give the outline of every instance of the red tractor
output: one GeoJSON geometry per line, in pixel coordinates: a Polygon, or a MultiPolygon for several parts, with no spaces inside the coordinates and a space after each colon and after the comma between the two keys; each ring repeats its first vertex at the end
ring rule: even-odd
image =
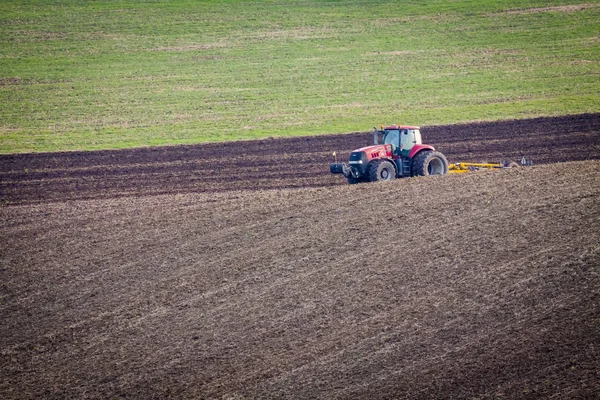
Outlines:
{"type": "Polygon", "coordinates": [[[436,151],[433,146],[423,144],[419,127],[413,126],[403,126],[393,125],[380,130],[374,129],[374,145],[358,149],[351,152],[348,164],[342,163],[334,163],[330,165],[330,172],[336,174],[343,174],[350,184],[390,180],[403,177],[435,175],[448,173],[449,168],[448,161],[442,153],[436,151]],[[382,141],[379,145],[379,136],[382,136],[382,141]]]}

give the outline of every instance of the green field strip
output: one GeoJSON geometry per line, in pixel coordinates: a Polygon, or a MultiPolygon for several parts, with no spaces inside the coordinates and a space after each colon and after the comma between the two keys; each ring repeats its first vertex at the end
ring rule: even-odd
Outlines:
{"type": "Polygon", "coordinates": [[[0,153],[125,147],[347,132],[367,129],[374,124],[400,120],[425,125],[594,112],[600,111],[600,2],[539,1],[475,1],[408,3],[380,1],[352,1],[249,2],[233,1],[187,2],[9,2],[0,4],[0,153]]]}

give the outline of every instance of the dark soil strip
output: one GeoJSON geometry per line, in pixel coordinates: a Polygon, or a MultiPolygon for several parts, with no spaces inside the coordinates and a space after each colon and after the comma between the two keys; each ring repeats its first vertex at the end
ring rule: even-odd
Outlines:
{"type": "MultiPolygon", "coordinates": [[[[332,186],[346,184],[342,177],[329,174],[328,164],[333,161],[332,151],[336,151],[340,160],[345,160],[351,150],[371,143],[371,132],[356,133],[179,146],[173,146],[87,152],[72,152],[0,155],[0,201],[5,204],[44,202],[174,193],[211,192],[238,190],[332,186]]],[[[495,162],[508,159],[519,160],[524,156],[538,164],[581,160],[600,159],[600,113],[567,116],[443,126],[422,127],[424,142],[435,145],[450,161],[495,162]]]]}

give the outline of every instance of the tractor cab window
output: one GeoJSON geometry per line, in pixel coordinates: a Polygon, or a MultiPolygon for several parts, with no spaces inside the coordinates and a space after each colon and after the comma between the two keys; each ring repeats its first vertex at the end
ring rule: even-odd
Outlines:
{"type": "Polygon", "coordinates": [[[400,143],[400,131],[398,130],[387,130],[384,137],[384,144],[390,144],[394,146],[398,147],[400,143]]]}
{"type": "Polygon", "coordinates": [[[403,150],[409,150],[416,144],[422,144],[420,131],[416,129],[403,129],[402,131],[401,146],[403,150]]]}

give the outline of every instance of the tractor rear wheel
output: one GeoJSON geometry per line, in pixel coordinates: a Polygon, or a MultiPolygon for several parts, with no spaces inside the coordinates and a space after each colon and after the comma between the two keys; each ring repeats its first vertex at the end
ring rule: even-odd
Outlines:
{"type": "Polygon", "coordinates": [[[440,175],[448,173],[448,162],[444,155],[439,152],[426,150],[428,151],[422,151],[413,158],[411,168],[411,176],[419,176],[440,175]]]}
{"type": "Polygon", "coordinates": [[[369,168],[369,179],[371,182],[384,181],[388,181],[392,180],[396,178],[396,171],[394,165],[390,162],[386,160],[377,160],[372,163],[369,168]]]}

